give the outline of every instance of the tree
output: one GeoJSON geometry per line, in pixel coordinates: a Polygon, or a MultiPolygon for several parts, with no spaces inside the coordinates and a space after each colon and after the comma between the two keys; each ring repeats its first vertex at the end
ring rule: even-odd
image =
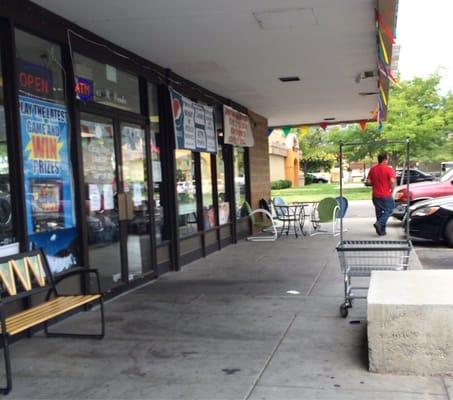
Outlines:
{"type": "Polygon", "coordinates": [[[325,133],[318,128],[310,128],[304,132],[302,129],[295,129],[294,132],[297,136],[299,141],[299,147],[302,153],[301,160],[301,168],[305,174],[308,172],[313,172],[318,171],[321,169],[330,169],[333,165],[336,159],[336,154],[332,154],[332,147],[327,144],[324,139],[325,133]]]}
{"type": "Polygon", "coordinates": [[[374,141],[402,141],[409,137],[411,144],[411,158],[420,161],[439,161],[452,158],[453,139],[451,135],[453,128],[453,98],[451,94],[441,98],[438,92],[440,78],[438,74],[434,74],[427,78],[415,78],[411,81],[401,82],[400,87],[392,86],[389,98],[387,121],[385,121],[383,131],[379,135],[376,123],[370,123],[363,133],[357,125],[350,125],[345,129],[337,128],[331,129],[327,141],[338,146],[341,139],[345,142],[368,142],[365,145],[345,148],[345,155],[352,160],[358,160],[375,157],[377,153],[385,151],[389,154],[390,163],[395,166],[401,166],[405,157],[405,144],[376,145],[374,141]],[[449,150],[450,157],[446,157],[449,150]]]}

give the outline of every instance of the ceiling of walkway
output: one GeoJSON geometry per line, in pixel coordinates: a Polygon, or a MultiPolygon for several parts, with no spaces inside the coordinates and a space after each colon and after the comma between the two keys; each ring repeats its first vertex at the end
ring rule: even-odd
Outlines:
{"type": "Polygon", "coordinates": [[[181,75],[214,92],[231,99],[268,118],[271,126],[321,122],[326,118],[333,118],[337,121],[369,119],[378,101],[376,95],[363,96],[359,93],[376,92],[376,78],[356,80],[360,73],[376,69],[376,42],[374,16],[375,0],[147,0],[33,0],[38,4],[113,42],[181,75]],[[300,82],[280,82],[279,77],[299,76],[300,82]]]}

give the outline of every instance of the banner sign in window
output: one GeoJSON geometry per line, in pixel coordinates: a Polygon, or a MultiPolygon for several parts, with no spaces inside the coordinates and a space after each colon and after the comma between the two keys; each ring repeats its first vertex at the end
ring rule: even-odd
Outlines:
{"type": "Polygon", "coordinates": [[[171,88],[170,93],[175,134],[176,144],[176,148],[181,149],[186,149],[201,152],[217,153],[217,141],[214,122],[214,112],[213,107],[199,104],[190,100],[171,88]]]}
{"type": "Polygon", "coordinates": [[[25,96],[19,96],[21,136],[23,149],[23,163],[26,204],[27,228],[29,234],[58,229],[75,227],[75,220],[73,205],[73,193],[68,142],[68,117],[66,107],[61,105],[25,96]]]}
{"type": "Polygon", "coordinates": [[[66,107],[47,101],[19,95],[21,137],[22,142],[26,211],[26,222],[30,250],[43,247],[52,272],[58,273],[76,264],[77,232],[73,204],[73,185],[70,161],[69,134],[68,116],[66,107]]]}
{"type": "Polygon", "coordinates": [[[254,139],[249,117],[245,114],[237,111],[230,107],[223,105],[224,121],[224,142],[235,146],[246,147],[254,147],[254,139]]]}

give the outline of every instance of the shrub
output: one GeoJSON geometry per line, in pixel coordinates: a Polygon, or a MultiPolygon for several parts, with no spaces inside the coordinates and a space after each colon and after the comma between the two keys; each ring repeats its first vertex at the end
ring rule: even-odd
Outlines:
{"type": "Polygon", "coordinates": [[[306,174],[305,177],[305,185],[309,185],[313,183],[313,177],[310,175],[306,174]]]}
{"type": "Polygon", "coordinates": [[[292,183],[290,180],[279,180],[271,182],[271,189],[274,190],[286,189],[291,187],[292,183]]]}

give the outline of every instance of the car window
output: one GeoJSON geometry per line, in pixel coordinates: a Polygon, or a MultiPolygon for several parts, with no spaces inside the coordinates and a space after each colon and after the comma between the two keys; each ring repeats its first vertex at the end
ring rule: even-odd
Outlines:
{"type": "Polygon", "coordinates": [[[453,178],[453,168],[451,168],[441,177],[440,181],[443,182],[447,182],[452,180],[453,178]]]}

